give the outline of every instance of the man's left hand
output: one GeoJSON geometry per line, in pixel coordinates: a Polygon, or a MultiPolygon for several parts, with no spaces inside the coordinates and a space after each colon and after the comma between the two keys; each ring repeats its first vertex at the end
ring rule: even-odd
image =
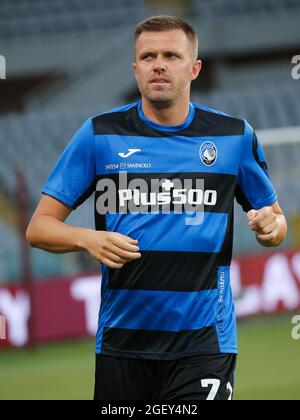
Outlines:
{"type": "Polygon", "coordinates": [[[271,206],[267,206],[259,210],[250,210],[247,214],[249,225],[252,230],[256,232],[257,240],[261,243],[266,246],[271,245],[272,247],[274,240],[275,242],[280,232],[280,225],[276,214],[271,206]]]}

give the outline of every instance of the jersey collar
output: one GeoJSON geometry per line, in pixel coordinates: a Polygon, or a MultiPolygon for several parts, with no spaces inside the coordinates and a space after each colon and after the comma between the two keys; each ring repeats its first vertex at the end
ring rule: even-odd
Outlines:
{"type": "Polygon", "coordinates": [[[187,128],[192,122],[194,118],[195,114],[195,107],[190,101],[190,105],[189,114],[186,120],[183,124],[175,126],[168,126],[156,124],[145,116],[142,107],[142,101],[138,101],[138,113],[141,120],[148,125],[154,129],[157,130],[165,132],[174,132],[181,131],[187,128]]]}

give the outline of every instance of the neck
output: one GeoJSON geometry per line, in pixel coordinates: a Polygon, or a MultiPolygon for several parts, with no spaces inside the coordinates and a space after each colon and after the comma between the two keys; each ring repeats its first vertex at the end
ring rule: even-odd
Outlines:
{"type": "Polygon", "coordinates": [[[171,126],[176,126],[181,125],[185,122],[188,117],[190,108],[190,102],[189,97],[185,100],[165,107],[158,104],[157,106],[143,98],[142,101],[142,107],[144,115],[151,121],[155,123],[160,125],[171,126]]]}

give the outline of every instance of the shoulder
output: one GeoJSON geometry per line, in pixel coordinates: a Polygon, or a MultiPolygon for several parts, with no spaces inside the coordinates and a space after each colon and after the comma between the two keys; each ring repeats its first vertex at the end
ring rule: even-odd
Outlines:
{"type": "Polygon", "coordinates": [[[112,125],[116,124],[120,125],[128,119],[128,115],[131,115],[133,111],[137,106],[138,102],[128,104],[120,107],[114,108],[104,113],[95,116],[91,118],[93,129],[95,134],[101,134],[105,131],[107,134],[112,125]]]}
{"type": "Polygon", "coordinates": [[[206,106],[194,103],[196,111],[196,118],[202,121],[204,120],[207,124],[211,124],[213,125],[222,127],[223,131],[226,128],[234,134],[239,135],[244,135],[248,127],[250,127],[246,120],[230,115],[218,110],[206,107],[206,106]]]}

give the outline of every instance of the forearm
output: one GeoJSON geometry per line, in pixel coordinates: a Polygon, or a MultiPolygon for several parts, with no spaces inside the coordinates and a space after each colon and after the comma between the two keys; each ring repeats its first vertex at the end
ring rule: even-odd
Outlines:
{"type": "Polygon", "coordinates": [[[282,214],[276,214],[276,217],[278,225],[278,232],[274,232],[274,234],[269,238],[264,238],[264,235],[261,235],[257,233],[256,234],[257,241],[263,246],[266,247],[276,247],[282,244],[286,237],[287,233],[287,223],[284,215],[282,214]]]}
{"type": "Polygon", "coordinates": [[[27,230],[26,235],[27,240],[32,247],[41,249],[53,253],[65,253],[82,251],[83,249],[81,245],[81,237],[87,229],[70,226],[51,216],[44,215],[32,220],[27,230]]]}

